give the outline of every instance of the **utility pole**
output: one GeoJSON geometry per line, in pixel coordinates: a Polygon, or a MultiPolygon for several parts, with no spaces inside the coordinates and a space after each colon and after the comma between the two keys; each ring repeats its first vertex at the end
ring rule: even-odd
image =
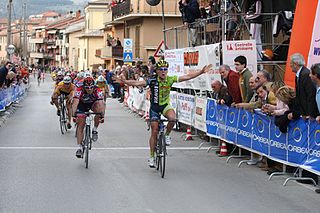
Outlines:
{"type": "Polygon", "coordinates": [[[28,34],[27,36],[26,23],[26,2],[24,2],[23,5],[23,19],[24,25],[23,32],[24,30],[23,41],[23,57],[25,61],[26,65],[27,63],[28,53],[27,49],[28,50],[27,38],[28,34]]]}
{"type": "MultiPolygon", "coordinates": [[[[7,5],[8,13],[8,19],[7,34],[7,49],[11,43],[11,16],[12,4],[12,0],[8,0],[8,7],[7,5]]],[[[10,55],[7,51],[7,59],[10,59],[10,55]]]]}

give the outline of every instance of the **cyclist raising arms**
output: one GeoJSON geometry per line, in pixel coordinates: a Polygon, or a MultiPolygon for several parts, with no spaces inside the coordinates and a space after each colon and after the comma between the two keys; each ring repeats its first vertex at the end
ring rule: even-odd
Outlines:
{"type": "Polygon", "coordinates": [[[100,89],[95,86],[95,80],[91,77],[86,77],[83,81],[83,86],[78,88],[77,89],[73,100],[72,111],[74,113],[73,117],[77,117],[77,143],[79,147],[76,153],[76,157],[81,158],[83,154],[82,151],[82,146],[81,144],[83,140],[83,132],[85,125],[85,116],[81,115],[81,113],[87,112],[91,109],[94,112],[98,113],[102,113],[102,116],[96,115],[94,119],[94,126],[92,132],[92,140],[95,141],[98,139],[98,133],[97,129],[100,122],[103,123],[104,119],[103,117],[105,109],[105,105],[103,99],[103,93],[100,89]],[[77,115],[74,114],[77,113],[77,115]]]}
{"type": "Polygon", "coordinates": [[[199,71],[191,73],[181,76],[167,76],[167,73],[169,64],[163,60],[159,60],[156,64],[156,75],[148,79],[140,81],[130,80],[126,80],[123,75],[121,78],[116,78],[118,82],[122,82],[128,85],[135,86],[149,86],[151,91],[150,102],[150,111],[151,131],[151,135],[149,140],[150,152],[150,158],[148,162],[149,166],[153,168],[155,164],[154,154],[158,131],[158,122],[161,114],[165,116],[169,121],[166,129],[165,138],[166,144],[169,145],[171,144],[171,139],[169,135],[174,126],[176,118],[175,112],[172,106],[170,106],[170,91],[173,83],[186,81],[197,77],[202,74],[207,72],[211,69],[212,65],[206,65],[199,71]]]}

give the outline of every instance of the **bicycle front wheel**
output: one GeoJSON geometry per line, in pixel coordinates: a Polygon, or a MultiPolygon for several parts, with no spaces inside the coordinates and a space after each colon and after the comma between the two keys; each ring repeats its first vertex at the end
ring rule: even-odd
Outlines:
{"type": "Polygon", "coordinates": [[[161,170],[160,168],[161,173],[161,177],[164,178],[166,165],[166,146],[165,139],[163,136],[160,142],[161,142],[161,156],[160,161],[161,161],[160,165],[162,165],[161,170]]]}
{"type": "Polygon", "coordinates": [[[90,138],[90,127],[86,127],[85,138],[85,145],[84,143],[85,149],[85,164],[86,168],[88,168],[89,162],[89,154],[90,138]]]}

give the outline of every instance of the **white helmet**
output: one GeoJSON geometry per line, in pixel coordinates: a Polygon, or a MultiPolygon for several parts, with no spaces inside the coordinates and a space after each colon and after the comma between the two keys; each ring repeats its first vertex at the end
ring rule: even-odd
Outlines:
{"type": "Polygon", "coordinates": [[[101,75],[97,78],[97,82],[106,82],[106,79],[101,75]]]}
{"type": "Polygon", "coordinates": [[[84,78],[84,72],[80,72],[77,74],[77,78],[82,78],[80,79],[84,78]]]}
{"type": "Polygon", "coordinates": [[[57,76],[63,76],[63,75],[62,71],[58,71],[57,76]]]}
{"type": "Polygon", "coordinates": [[[84,77],[92,77],[92,74],[88,71],[87,70],[84,74],[84,77]]]}
{"type": "Polygon", "coordinates": [[[72,80],[70,76],[65,76],[63,80],[64,83],[68,84],[72,82],[72,80]]]}

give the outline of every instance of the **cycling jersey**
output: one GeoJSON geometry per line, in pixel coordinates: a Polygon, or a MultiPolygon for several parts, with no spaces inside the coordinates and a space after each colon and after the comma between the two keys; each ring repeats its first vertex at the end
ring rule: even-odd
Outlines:
{"type": "Polygon", "coordinates": [[[174,83],[178,82],[178,76],[167,76],[165,80],[161,80],[159,77],[153,76],[155,77],[152,77],[147,80],[147,84],[150,88],[151,92],[150,97],[151,107],[152,109],[154,105],[155,107],[159,106],[163,106],[166,105],[170,103],[170,94],[171,88],[173,84],[174,83]]]}
{"type": "Polygon", "coordinates": [[[91,94],[86,93],[84,89],[81,86],[79,89],[78,87],[75,93],[74,98],[76,98],[80,100],[80,103],[89,104],[93,103],[98,100],[103,100],[103,93],[100,88],[95,87],[93,93],[91,94]]]}
{"type": "Polygon", "coordinates": [[[59,82],[55,88],[55,91],[54,91],[58,96],[62,94],[68,95],[73,91],[75,90],[75,85],[71,83],[67,88],[64,84],[64,82],[59,82]]]}
{"type": "Polygon", "coordinates": [[[77,88],[79,88],[83,86],[83,79],[76,78],[75,80],[74,78],[74,84],[75,84],[77,88]]]}

